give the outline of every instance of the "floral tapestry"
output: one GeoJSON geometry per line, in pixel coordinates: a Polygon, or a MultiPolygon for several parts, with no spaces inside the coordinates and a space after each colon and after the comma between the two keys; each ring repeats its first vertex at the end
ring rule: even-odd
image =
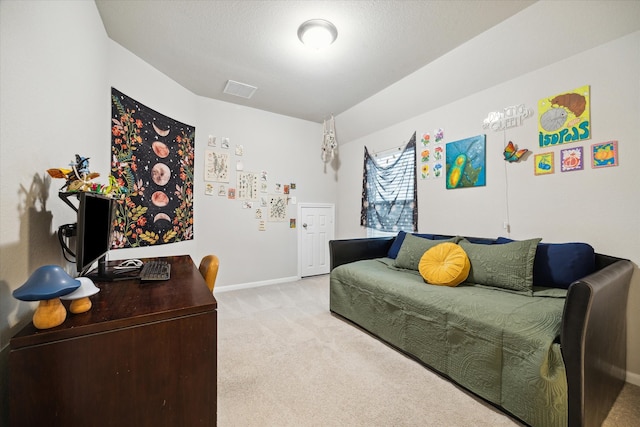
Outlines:
{"type": "Polygon", "coordinates": [[[177,242],[193,239],[193,181],[195,128],[165,116],[132,99],[112,88],[111,98],[112,102],[111,143],[112,157],[111,172],[124,191],[125,197],[118,200],[114,225],[114,237],[113,248],[139,247],[177,242]]]}

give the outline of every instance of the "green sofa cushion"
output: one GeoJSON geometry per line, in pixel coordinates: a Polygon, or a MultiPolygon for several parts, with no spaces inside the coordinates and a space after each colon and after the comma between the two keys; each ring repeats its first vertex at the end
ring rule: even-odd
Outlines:
{"type": "Polygon", "coordinates": [[[418,266],[421,258],[426,251],[435,246],[441,243],[448,242],[456,243],[460,240],[460,236],[445,240],[433,240],[416,236],[411,234],[406,234],[406,235],[395,260],[395,267],[402,268],[418,271],[418,266]]]}
{"type": "Polygon", "coordinates": [[[466,281],[472,283],[490,286],[525,294],[532,295],[533,283],[533,270],[537,246],[541,239],[536,238],[497,245],[489,245],[469,243],[465,238],[458,243],[468,255],[471,265],[471,270],[466,281]]]}

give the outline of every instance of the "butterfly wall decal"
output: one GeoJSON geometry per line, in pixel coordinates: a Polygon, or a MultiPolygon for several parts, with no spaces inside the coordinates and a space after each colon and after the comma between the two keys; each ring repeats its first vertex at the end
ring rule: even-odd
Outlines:
{"type": "Polygon", "coordinates": [[[511,140],[507,145],[504,150],[504,157],[505,161],[510,162],[517,162],[521,159],[523,155],[529,151],[528,149],[523,149],[517,150],[515,146],[511,140]]]}

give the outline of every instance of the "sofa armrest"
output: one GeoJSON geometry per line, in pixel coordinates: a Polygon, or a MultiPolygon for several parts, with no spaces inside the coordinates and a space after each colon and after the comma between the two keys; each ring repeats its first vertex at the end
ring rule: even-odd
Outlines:
{"type": "Polygon", "coordinates": [[[340,265],[360,260],[386,257],[395,237],[382,237],[380,238],[367,238],[353,239],[333,240],[329,241],[330,257],[330,269],[332,270],[340,265]]]}
{"type": "Polygon", "coordinates": [[[561,343],[567,378],[568,394],[568,426],[600,426],[606,417],[625,382],[626,374],[626,316],[628,291],[634,267],[630,261],[600,255],[596,255],[596,265],[605,267],[571,284],[568,291],[564,309],[561,336],[561,343]]]}

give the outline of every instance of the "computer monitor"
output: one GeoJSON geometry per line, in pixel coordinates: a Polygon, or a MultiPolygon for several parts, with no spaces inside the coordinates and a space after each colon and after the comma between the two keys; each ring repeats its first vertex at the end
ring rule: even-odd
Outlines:
{"type": "Polygon", "coordinates": [[[100,194],[82,191],[79,195],[79,203],[77,215],[76,256],[77,272],[81,275],[86,275],[96,261],[98,261],[98,272],[89,276],[97,280],[113,280],[112,275],[107,272],[105,267],[106,255],[111,248],[113,227],[113,220],[115,213],[115,204],[113,199],[100,194]]]}

